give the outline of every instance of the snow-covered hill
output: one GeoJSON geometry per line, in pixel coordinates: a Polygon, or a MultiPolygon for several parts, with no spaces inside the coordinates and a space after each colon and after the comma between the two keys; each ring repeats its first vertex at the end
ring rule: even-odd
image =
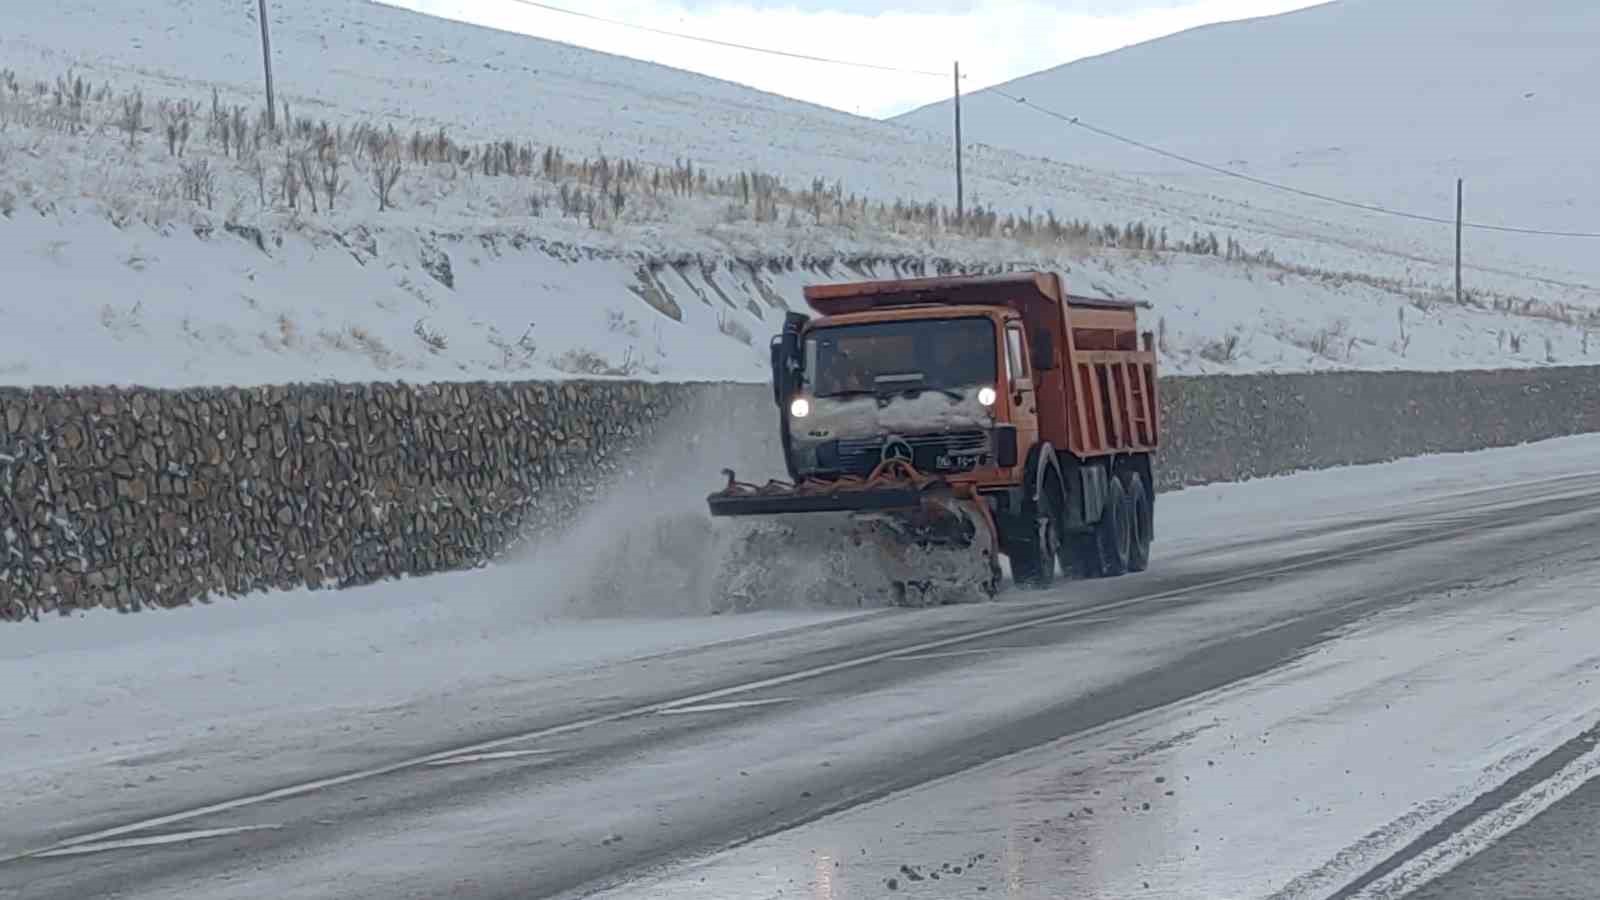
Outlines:
{"type": "Polygon", "coordinates": [[[916,128],[861,119],[683,72],[351,0],[310,0],[272,5],[276,75],[294,121],[269,131],[260,118],[254,1],[60,0],[11,16],[0,38],[0,298],[0,382],[183,384],[365,378],[471,378],[608,373],[642,377],[762,379],[762,343],[803,282],[965,267],[1028,265],[1064,269],[1075,289],[1151,300],[1168,371],[1522,365],[1584,361],[1595,316],[1588,257],[1535,259],[1510,244],[1471,253],[1469,305],[1447,303],[1448,245],[1435,228],[1272,196],[1241,202],[1208,186],[1188,190],[975,145],[968,148],[968,202],[980,212],[959,227],[937,207],[951,200],[947,143],[916,128]],[[380,192],[377,173],[393,172],[394,185],[380,192]]]}
{"type": "MultiPolygon", "coordinates": [[[[1586,0],[1339,0],[1293,13],[1205,27],[1034,74],[964,98],[964,131],[970,140],[1279,207],[1320,208],[1072,127],[1013,100],[1017,97],[1111,131],[1250,175],[1364,202],[1446,218],[1454,217],[1456,178],[1465,178],[1467,220],[1563,231],[1600,232],[1600,172],[1594,164],[1594,108],[1600,101],[1600,5],[1586,0]]],[[[1467,256],[1563,267],[1594,280],[1597,240],[1472,232],[1468,234],[1467,256]]],[[[903,115],[895,121],[942,135],[951,131],[950,103],[940,103],[903,115]]],[[[1369,228],[1411,231],[1403,222],[1355,213],[1369,228]]],[[[1451,227],[1422,226],[1438,248],[1449,248],[1451,227]]]]}

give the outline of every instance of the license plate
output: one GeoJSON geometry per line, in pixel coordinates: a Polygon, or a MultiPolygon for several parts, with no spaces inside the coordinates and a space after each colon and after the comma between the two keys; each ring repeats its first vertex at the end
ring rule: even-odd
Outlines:
{"type": "Polygon", "coordinates": [[[967,471],[976,468],[981,458],[981,454],[963,455],[941,454],[936,457],[936,466],[941,469],[950,470],[967,471]]]}

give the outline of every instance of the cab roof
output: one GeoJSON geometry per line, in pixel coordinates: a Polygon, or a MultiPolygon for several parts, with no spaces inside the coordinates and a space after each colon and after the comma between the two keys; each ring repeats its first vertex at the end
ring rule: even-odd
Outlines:
{"type": "Polygon", "coordinates": [[[1015,308],[1027,305],[1019,302],[1019,291],[1055,305],[1064,302],[1070,307],[1110,309],[1131,309],[1148,305],[1130,301],[1076,296],[1063,291],[1059,276],[1052,273],[1030,271],[995,275],[961,276],[852,282],[837,284],[810,285],[803,289],[808,306],[822,316],[834,316],[911,306],[1009,306],[1015,308]]]}

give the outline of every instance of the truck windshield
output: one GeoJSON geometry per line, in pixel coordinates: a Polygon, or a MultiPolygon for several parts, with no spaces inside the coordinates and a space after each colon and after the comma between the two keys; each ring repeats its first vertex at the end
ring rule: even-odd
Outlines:
{"type": "Polygon", "coordinates": [[[988,318],[976,318],[907,320],[824,327],[809,332],[805,345],[805,381],[813,396],[820,397],[930,390],[949,391],[995,383],[997,364],[994,324],[988,318]]]}

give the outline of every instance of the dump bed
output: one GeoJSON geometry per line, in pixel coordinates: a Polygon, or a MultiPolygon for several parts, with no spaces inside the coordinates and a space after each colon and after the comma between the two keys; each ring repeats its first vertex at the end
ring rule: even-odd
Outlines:
{"type": "Polygon", "coordinates": [[[1041,438],[1082,458],[1154,451],[1160,442],[1155,357],[1152,334],[1138,332],[1138,302],[1068,295],[1055,273],[1031,272],[989,276],[926,278],[807,286],[806,303],[822,317],[893,310],[899,315],[918,306],[980,305],[1010,307],[1023,317],[1030,341],[1041,438]]]}

